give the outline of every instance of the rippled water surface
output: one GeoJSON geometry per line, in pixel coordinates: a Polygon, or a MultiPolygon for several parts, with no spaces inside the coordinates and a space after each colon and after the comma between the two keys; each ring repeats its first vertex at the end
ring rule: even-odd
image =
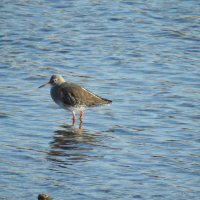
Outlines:
{"type": "Polygon", "coordinates": [[[103,0],[69,1],[37,0],[33,1],[25,0],[14,1],[2,0],[0,4],[0,83],[0,195],[0,199],[37,199],[38,193],[46,193],[58,200],[128,199],[165,199],[198,200],[200,195],[200,89],[200,49],[200,3],[196,0],[171,0],[167,1],[121,0],[109,1],[103,0]],[[52,101],[49,92],[49,88],[37,89],[38,86],[48,81],[52,74],[62,74],[66,80],[78,83],[97,94],[114,102],[109,106],[99,107],[86,111],[82,130],[78,129],[79,125],[71,126],[71,113],[61,109],[52,101]]]}

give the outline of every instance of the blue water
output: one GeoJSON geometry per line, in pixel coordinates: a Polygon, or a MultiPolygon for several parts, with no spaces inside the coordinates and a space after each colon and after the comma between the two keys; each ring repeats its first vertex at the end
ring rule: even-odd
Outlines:
{"type": "Polygon", "coordinates": [[[196,0],[151,1],[137,0],[94,1],[88,0],[32,1],[22,0],[16,1],[2,0],[0,4],[0,83],[0,199],[8,200],[15,199],[37,199],[38,193],[46,193],[58,200],[131,199],[198,200],[200,195],[200,92],[200,2],[196,0]],[[86,111],[82,130],[78,129],[79,125],[71,126],[71,113],[61,109],[51,100],[48,87],[39,89],[37,87],[48,81],[52,74],[62,74],[66,80],[80,84],[97,94],[105,98],[111,99],[114,103],[109,106],[100,107],[86,111]]]}

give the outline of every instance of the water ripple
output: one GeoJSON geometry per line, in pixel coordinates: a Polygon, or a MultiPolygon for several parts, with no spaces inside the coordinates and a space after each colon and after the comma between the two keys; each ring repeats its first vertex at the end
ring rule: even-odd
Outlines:
{"type": "Polygon", "coordinates": [[[0,97],[1,141],[0,159],[1,163],[0,184],[1,188],[0,195],[1,199],[36,199],[39,193],[48,193],[56,199],[66,199],[66,193],[69,199],[192,199],[199,199],[199,123],[200,116],[199,67],[199,27],[200,17],[199,2],[194,0],[188,1],[131,1],[127,0],[111,1],[63,1],[31,1],[20,0],[16,2],[8,0],[3,0],[0,6],[1,15],[0,20],[0,45],[1,49],[0,64],[1,93],[0,97]],[[58,108],[52,101],[47,88],[40,90],[36,87],[49,80],[51,74],[63,74],[67,81],[77,82],[98,94],[113,101],[112,105],[86,111],[82,130],[78,129],[78,122],[75,127],[71,126],[71,114],[58,108]]]}

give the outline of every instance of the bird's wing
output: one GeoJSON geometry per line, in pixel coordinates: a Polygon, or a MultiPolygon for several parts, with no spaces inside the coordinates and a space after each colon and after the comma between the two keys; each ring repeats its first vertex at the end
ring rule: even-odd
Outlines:
{"type": "Polygon", "coordinates": [[[88,90],[89,89],[82,88],[82,94],[84,95],[86,103],[84,103],[88,106],[93,106],[98,105],[105,104],[105,103],[104,99],[88,90]]]}
{"type": "Polygon", "coordinates": [[[76,84],[72,83],[64,83],[60,89],[60,92],[62,100],[63,103],[72,106],[79,105],[88,106],[92,106],[109,103],[107,100],[102,98],[98,96],[86,89],[76,84]]]}
{"type": "Polygon", "coordinates": [[[62,101],[65,105],[75,106],[75,105],[79,104],[78,99],[74,92],[74,88],[70,87],[72,86],[67,87],[65,86],[66,87],[61,87],[60,89],[60,93],[62,101]]]}

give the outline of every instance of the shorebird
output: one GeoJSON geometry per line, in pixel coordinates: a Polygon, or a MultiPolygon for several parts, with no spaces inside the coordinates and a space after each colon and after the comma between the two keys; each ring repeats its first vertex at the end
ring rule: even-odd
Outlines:
{"type": "Polygon", "coordinates": [[[75,123],[76,119],[76,112],[79,111],[80,113],[80,122],[82,123],[84,112],[84,111],[87,107],[91,107],[101,105],[108,104],[112,103],[112,101],[101,97],[95,94],[81,86],[75,83],[69,82],[65,82],[64,78],[60,75],[52,75],[49,81],[49,82],[46,83],[40,86],[39,88],[46,86],[46,85],[50,85],[51,87],[50,93],[52,98],[56,104],[57,104],[62,108],[68,110],[72,112],[72,116],[73,124],[75,123]]]}

